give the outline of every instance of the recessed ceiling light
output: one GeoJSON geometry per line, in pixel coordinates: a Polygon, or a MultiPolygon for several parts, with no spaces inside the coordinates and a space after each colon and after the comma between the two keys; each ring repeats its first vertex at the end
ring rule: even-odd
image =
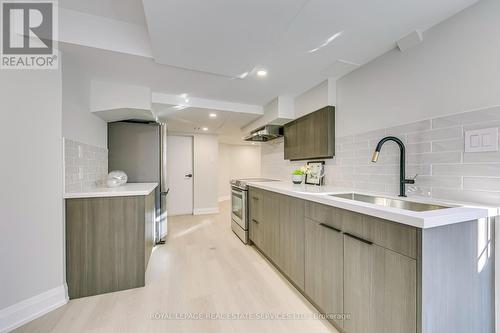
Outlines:
{"type": "Polygon", "coordinates": [[[189,99],[185,99],[185,103],[189,103],[189,99]]]}
{"type": "Polygon", "coordinates": [[[216,118],[217,116],[217,114],[215,113],[210,113],[209,116],[211,118],[216,118]]]}
{"type": "Polygon", "coordinates": [[[241,79],[242,79],[246,78],[249,74],[249,72],[245,72],[243,73],[238,77],[241,79]]]}
{"type": "Polygon", "coordinates": [[[317,47],[308,51],[309,53],[313,53],[325,47],[331,43],[343,34],[343,31],[339,31],[341,32],[336,33],[330,37],[320,45],[317,47]]]}
{"type": "Polygon", "coordinates": [[[263,77],[267,76],[267,71],[265,70],[259,70],[258,69],[257,74],[259,77],[263,77]]]}
{"type": "Polygon", "coordinates": [[[203,127],[202,130],[204,131],[208,131],[208,128],[207,127],[203,127]]]}

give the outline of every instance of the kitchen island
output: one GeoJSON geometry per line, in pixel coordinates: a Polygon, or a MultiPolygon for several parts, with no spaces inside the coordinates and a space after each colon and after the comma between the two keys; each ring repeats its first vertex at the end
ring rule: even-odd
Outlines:
{"type": "Polygon", "coordinates": [[[343,198],[335,195],[357,192],[350,189],[296,185],[285,182],[250,183],[249,198],[250,239],[260,252],[272,262],[295,287],[319,309],[341,331],[351,333],[413,332],[422,333],[444,332],[465,333],[494,333],[494,220],[498,213],[498,208],[417,198],[405,199],[419,202],[433,210],[415,211],[384,206],[343,198]],[[476,309],[481,309],[480,316],[467,316],[476,309]]]}
{"type": "Polygon", "coordinates": [[[69,298],[76,298],[100,294],[145,286],[145,272],[154,243],[155,202],[154,193],[158,183],[132,183],[115,188],[99,188],[84,192],[66,193],[66,275],[69,298]]]}

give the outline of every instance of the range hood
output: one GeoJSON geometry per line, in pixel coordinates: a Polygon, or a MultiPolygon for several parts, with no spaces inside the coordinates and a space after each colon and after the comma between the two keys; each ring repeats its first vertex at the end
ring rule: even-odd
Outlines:
{"type": "Polygon", "coordinates": [[[278,125],[267,125],[250,132],[252,133],[244,138],[245,141],[266,142],[280,137],[283,136],[283,127],[278,125]]]}

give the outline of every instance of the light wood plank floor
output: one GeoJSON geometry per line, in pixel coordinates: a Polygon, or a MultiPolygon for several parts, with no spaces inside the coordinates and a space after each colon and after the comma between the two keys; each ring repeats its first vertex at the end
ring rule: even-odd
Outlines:
{"type": "Polygon", "coordinates": [[[148,266],[146,287],[74,300],[16,330],[18,332],[171,332],[179,333],[188,332],[251,332],[268,333],[287,332],[329,333],[338,332],[325,320],[312,319],[290,320],[285,319],[259,320],[175,320],[164,318],[170,314],[202,313],[217,314],[301,314],[310,315],[317,312],[253,247],[243,245],[230,229],[229,203],[224,201],[221,205],[221,213],[212,215],[170,217],[169,222],[169,233],[166,245],[156,247],[148,266]],[[150,319],[153,315],[160,319],[150,319]]]}

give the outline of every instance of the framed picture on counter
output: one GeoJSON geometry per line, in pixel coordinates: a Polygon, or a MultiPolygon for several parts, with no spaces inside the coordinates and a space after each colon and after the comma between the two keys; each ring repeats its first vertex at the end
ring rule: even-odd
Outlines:
{"type": "Polygon", "coordinates": [[[323,184],[324,174],[324,168],[325,162],[323,161],[313,161],[307,163],[310,168],[309,173],[306,174],[305,183],[311,185],[317,185],[319,186],[323,184]]]}

